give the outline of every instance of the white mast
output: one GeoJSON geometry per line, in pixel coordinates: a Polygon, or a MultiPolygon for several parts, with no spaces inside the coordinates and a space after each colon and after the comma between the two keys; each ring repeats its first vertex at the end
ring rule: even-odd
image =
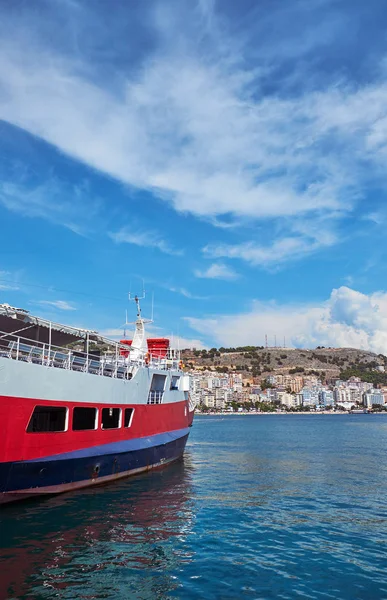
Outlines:
{"type": "MultiPolygon", "coordinates": [[[[145,324],[153,322],[153,319],[144,319],[141,313],[140,300],[145,299],[145,290],[143,290],[143,295],[140,297],[136,295],[133,297],[129,292],[128,298],[136,303],[137,311],[137,317],[135,323],[135,330],[131,346],[130,353],[130,357],[132,360],[136,360],[142,357],[147,353],[148,349],[146,333],[145,328],[145,324]]],[[[126,319],[126,325],[130,324],[126,319]]]]}

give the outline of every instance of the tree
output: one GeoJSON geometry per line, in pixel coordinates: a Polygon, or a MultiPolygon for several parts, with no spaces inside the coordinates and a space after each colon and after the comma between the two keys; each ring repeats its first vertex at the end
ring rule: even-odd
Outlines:
{"type": "Polygon", "coordinates": [[[262,391],[266,390],[267,389],[274,389],[275,386],[273,384],[269,383],[265,380],[263,382],[262,380],[261,387],[262,391]]]}

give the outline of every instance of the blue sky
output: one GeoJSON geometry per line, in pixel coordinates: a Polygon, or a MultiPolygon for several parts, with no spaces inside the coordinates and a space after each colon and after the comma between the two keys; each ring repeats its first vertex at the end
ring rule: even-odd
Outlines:
{"type": "Polygon", "coordinates": [[[0,13],[0,301],[21,306],[43,316],[118,335],[125,316],[127,290],[140,291],[143,277],[149,295],[155,294],[155,334],[180,336],[182,344],[213,346],[263,343],[265,334],[294,346],[336,345],[357,346],[387,353],[386,171],[387,145],[387,15],[383,1],[331,0],[191,1],[1,0],[0,13]]]}

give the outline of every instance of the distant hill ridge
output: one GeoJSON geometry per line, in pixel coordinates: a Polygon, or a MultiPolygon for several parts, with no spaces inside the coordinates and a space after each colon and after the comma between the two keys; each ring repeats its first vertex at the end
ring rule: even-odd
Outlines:
{"type": "MultiPolygon", "coordinates": [[[[362,378],[366,375],[375,371],[381,371],[380,367],[387,367],[387,356],[368,351],[351,348],[331,348],[319,347],[315,349],[271,348],[246,346],[234,348],[213,348],[209,350],[183,350],[182,355],[183,360],[188,368],[207,368],[219,372],[239,371],[253,377],[261,377],[270,374],[298,374],[302,375],[315,374],[325,379],[338,377],[342,374],[350,376],[349,372],[362,378]]],[[[380,383],[387,382],[387,376],[380,372],[380,383]]]]}

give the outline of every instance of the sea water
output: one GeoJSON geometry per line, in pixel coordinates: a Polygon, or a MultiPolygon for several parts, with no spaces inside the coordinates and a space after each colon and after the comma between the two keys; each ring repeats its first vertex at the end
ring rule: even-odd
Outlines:
{"type": "Polygon", "coordinates": [[[184,460],[164,469],[101,487],[3,507],[0,511],[0,599],[120,599],[162,600],[172,598],[236,599],[241,598],[370,599],[387,598],[387,416],[383,415],[232,415],[228,416],[199,416],[195,419],[184,460]]]}

